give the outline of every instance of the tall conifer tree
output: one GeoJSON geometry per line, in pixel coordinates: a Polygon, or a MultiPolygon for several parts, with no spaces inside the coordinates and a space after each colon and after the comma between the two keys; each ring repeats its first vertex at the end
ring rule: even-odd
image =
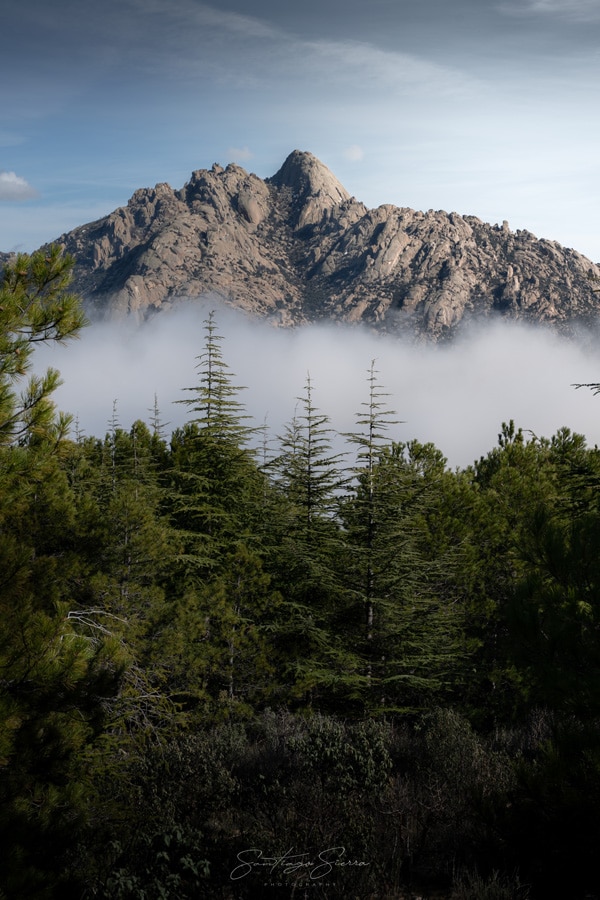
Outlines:
{"type": "Polygon", "coordinates": [[[229,713],[250,691],[247,679],[254,679],[251,692],[255,698],[267,692],[269,618],[277,601],[262,570],[260,538],[265,478],[259,471],[249,442],[254,430],[244,422],[247,418],[221,350],[222,336],[218,334],[212,311],[205,322],[205,344],[197,364],[198,384],[186,389],[194,395],[183,401],[190,409],[190,422],[173,434],[171,484],[169,504],[173,523],[180,535],[181,548],[176,565],[173,626],[169,632],[182,662],[177,677],[183,693],[217,703],[217,714],[229,713]],[[254,659],[254,676],[250,675],[249,657],[254,659]]]}
{"type": "Polygon", "coordinates": [[[435,593],[435,585],[440,563],[430,556],[424,537],[424,525],[428,503],[436,486],[411,460],[411,446],[388,441],[386,431],[397,421],[385,402],[386,394],[380,388],[373,362],[368,375],[369,396],[357,418],[360,430],[347,437],[358,449],[353,481],[343,506],[343,517],[349,548],[346,567],[351,607],[346,618],[355,625],[345,633],[347,641],[363,658],[363,702],[368,709],[409,709],[425,705],[444,685],[455,650],[455,625],[448,608],[435,593]]]}
{"type": "Polygon", "coordinates": [[[339,563],[342,557],[341,534],[337,513],[338,499],[344,480],[341,464],[342,454],[332,450],[333,435],[328,418],[314,405],[312,381],[308,375],[296,414],[280,439],[280,453],[270,465],[277,486],[287,502],[287,515],[279,522],[286,529],[273,552],[276,563],[276,583],[283,595],[286,618],[278,638],[298,696],[313,705],[339,705],[350,664],[348,653],[341,665],[339,641],[332,625],[342,605],[343,587],[339,572],[339,563]]]}

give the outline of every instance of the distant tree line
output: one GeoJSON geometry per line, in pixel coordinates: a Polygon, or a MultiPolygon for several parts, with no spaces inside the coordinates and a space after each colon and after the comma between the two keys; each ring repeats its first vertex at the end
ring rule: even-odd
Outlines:
{"type": "Polygon", "coordinates": [[[372,362],[344,454],[317,402],[310,377],[297,398],[296,415],[272,444],[245,415],[212,313],[200,338],[196,383],[187,389],[188,422],[167,437],[157,403],[149,420],[122,429],[114,416],[105,437],[68,436],[69,418],[57,413],[51,396],[60,376],[28,377],[36,341],[70,340],[85,324],[78,299],[67,291],[73,261],[54,248],[47,254],[19,255],[5,268],[0,294],[0,898],[162,898],[397,897],[439,889],[455,900],[580,897],[598,890],[596,855],[600,831],[600,452],[564,427],[551,439],[527,437],[513,423],[503,424],[496,448],[466,469],[451,470],[436,446],[389,438],[395,418],[372,362]]]}

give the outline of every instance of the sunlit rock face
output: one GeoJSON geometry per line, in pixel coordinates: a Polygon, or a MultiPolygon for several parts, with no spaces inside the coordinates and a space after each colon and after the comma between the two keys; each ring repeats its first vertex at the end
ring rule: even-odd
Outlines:
{"type": "Polygon", "coordinates": [[[467,320],[497,316],[545,323],[567,332],[597,316],[600,294],[593,293],[590,275],[600,277],[600,269],[579,253],[524,231],[511,232],[508,223],[491,227],[475,217],[437,211],[422,212],[387,204],[371,210],[349,195],[329,169],[310,153],[293,151],[273,177],[263,180],[236,165],[196,171],[180,191],[163,184],[134,192],[126,207],[60,237],[59,242],[76,257],[75,288],[84,295],[91,316],[132,315],[142,319],[168,308],[182,299],[210,297],[285,327],[325,319],[367,324],[383,331],[408,333],[435,340],[450,338],[467,320]]]}

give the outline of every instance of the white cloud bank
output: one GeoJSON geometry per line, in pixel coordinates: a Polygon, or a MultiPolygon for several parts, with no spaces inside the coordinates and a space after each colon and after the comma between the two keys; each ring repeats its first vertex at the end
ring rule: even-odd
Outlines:
{"type": "Polygon", "coordinates": [[[0,171],[0,201],[23,201],[32,199],[38,196],[38,192],[23,178],[10,171],[0,171]]]}
{"type": "MultiPolygon", "coordinates": [[[[266,420],[272,433],[277,435],[292,417],[310,371],[314,403],[340,433],[354,430],[355,416],[367,398],[367,371],[373,358],[389,404],[402,422],[389,431],[390,440],[433,442],[447,456],[451,466],[466,466],[495,447],[502,422],[514,419],[518,427],[549,438],[563,425],[587,436],[590,446],[600,442],[600,400],[587,391],[574,391],[573,382],[600,382],[600,349],[571,344],[542,329],[495,322],[466,336],[449,346],[409,345],[396,338],[378,336],[364,329],[330,325],[284,330],[252,321],[227,309],[218,309],[216,322],[223,339],[223,355],[235,376],[233,383],[248,386],[239,397],[258,426],[266,420]]],[[[190,304],[138,327],[121,324],[92,325],[74,345],[40,352],[38,365],[59,367],[65,383],[56,396],[59,407],[76,415],[84,434],[104,437],[116,398],[119,425],[127,429],[137,417],[149,422],[155,392],[168,433],[187,419],[186,407],[173,402],[191,396],[183,389],[197,384],[194,359],[203,351],[203,321],[209,308],[190,304]]]]}

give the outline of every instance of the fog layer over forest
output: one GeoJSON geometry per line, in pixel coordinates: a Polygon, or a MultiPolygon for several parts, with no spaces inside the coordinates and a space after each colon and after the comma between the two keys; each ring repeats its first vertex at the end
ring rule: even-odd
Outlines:
{"type": "Polygon", "coordinates": [[[239,398],[256,425],[266,424],[274,437],[294,415],[296,402],[310,373],[315,407],[330,417],[333,428],[342,433],[353,429],[356,414],[367,397],[367,371],[375,358],[379,381],[400,423],[388,432],[392,440],[433,442],[448,459],[450,466],[466,466],[494,447],[502,422],[513,419],[517,426],[538,436],[552,436],[562,425],[587,436],[589,446],[600,442],[600,402],[588,390],[575,390],[572,383],[600,381],[600,338],[570,341],[543,328],[496,321],[472,327],[449,345],[412,344],[397,337],[377,335],[365,328],[322,324],[285,331],[213,303],[185,303],[141,325],[123,321],[89,325],[75,344],[38,350],[36,368],[57,367],[65,382],[55,396],[59,408],[74,415],[80,433],[103,437],[112,422],[114,406],[118,425],[127,430],[136,419],[151,420],[156,397],[166,435],[190,417],[189,408],[176,402],[192,397],[185,389],[197,384],[195,367],[205,339],[203,323],[211,309],[216,308],[217,331],[223,337],[222,352],[235,385],[244,386],[239,398]]]}

